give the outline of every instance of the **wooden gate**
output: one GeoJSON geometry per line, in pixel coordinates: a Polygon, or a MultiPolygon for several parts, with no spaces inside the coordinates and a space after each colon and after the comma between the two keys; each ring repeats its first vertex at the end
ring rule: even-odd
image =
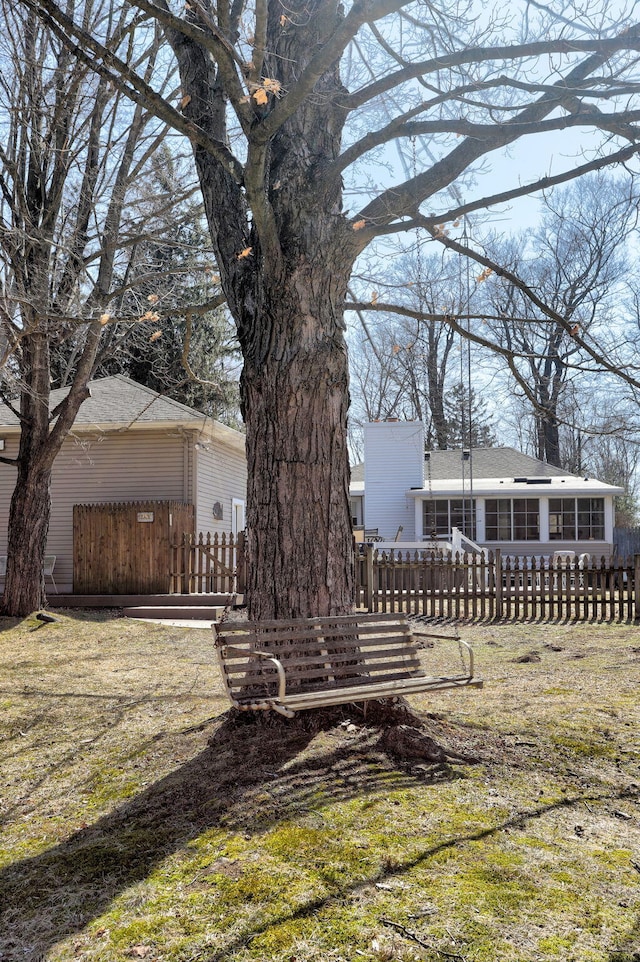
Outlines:
{"type": "Polygon", "coordinates": [[[149,501],[141,502],[75,505],[73,511],[74,539],[74,594],[145,594],[168,593],[170,589],[171,545],[185,534],[193,534],[195,529],[195,511],[193,505],[172,501],[149,501]]]}

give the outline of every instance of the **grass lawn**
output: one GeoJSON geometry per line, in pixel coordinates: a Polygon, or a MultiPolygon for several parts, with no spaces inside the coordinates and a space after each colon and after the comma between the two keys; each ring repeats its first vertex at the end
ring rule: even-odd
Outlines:
{"type": "MultiPolygon", "coordinates": [[[[306,962],[385,962],[411,960],[427,962],[637,962],[640,958],[640,631],[628,625],[540,624],[472,626],[461,631],[474,644],[485,689],[413,696],[410,705],[424,714],[428,731],[442,746],[478,762],[429,763],[392,757],[382,749],[380,729],[352,707],[331,727],[319,727],[309,712],[294,729],[281,717],[233,716],[222,697],[209,631],[153,625],[101,614],[56,612],[54,624],[0,618],[0,961],[9,962],[146,959],[167,962],[306,962]]],[[[426,666],[440,658],[436,649],[423,651],[426,666]]]]}

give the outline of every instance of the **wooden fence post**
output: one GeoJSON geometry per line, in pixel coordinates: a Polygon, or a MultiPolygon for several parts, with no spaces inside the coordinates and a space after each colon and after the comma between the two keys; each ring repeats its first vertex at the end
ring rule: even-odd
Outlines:
{"type": "Polygon", "coordinates": [[[237,593],[243,595],[246,593],[247,581],[247,571],[246,536],[244,532],[239,532],[237,536],[236,549],[236,566],[237,578],[236,582],[237,588],[237,593]]]}
{"type": "Polygon", "coordinates": [[[495,599],[496,607],[495,614],[496,618],[503,618],[503,586],[502,567],[501,548],[496,548],[494,555],[495,585],[495,599]]]}
{"type": "Polygon", "coordinates": [[[365,581],[365,606],[368,612],[373,612],[373,589],[374,569],[373,560],[374,550],[373,545],[367,543],[365,557],[366,558],[365,565],[366,572],[365,581]]]}
{"type": "Polygon", "coordinates": [[[634,554],[634,621],[640,621],[640,554],[634,554]]]}

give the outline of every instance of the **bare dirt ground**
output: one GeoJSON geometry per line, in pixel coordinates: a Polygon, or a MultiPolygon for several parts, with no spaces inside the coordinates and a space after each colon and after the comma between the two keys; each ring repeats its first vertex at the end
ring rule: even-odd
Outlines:
{"type": "MultiPolygon", "coordinates": [[[[380,715],[350,707],[320,716],[308,712],[293,726],[283,718],[235,714],[222,697],[209,631],[132,622],[112,614],[54,613],[55,623],[0,620],[0,962],[149,959],[170,962],[241,960],[466,960],[478,962],[637,962],[640,958],[640,630],[630,625],[559,624],[462,626],[461,636],[474,643],[485,689],[411,697],[411,707],[447,758],[433,761],[395,750],[380,715]]],[[[429,672],[444,668],[441,646],[422,651],[429,672]]]]}

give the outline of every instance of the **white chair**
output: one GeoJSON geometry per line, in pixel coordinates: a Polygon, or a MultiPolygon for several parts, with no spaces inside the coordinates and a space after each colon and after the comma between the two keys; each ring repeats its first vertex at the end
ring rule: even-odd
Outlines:
{"type": "MultiPolygon", "coordinates": [[[[575,551],[571,550],[558,550],[553,553],[552,562],[554,569],[566,569],[575,561],[575,551]]],[[[561,583],[563,588],[567,588],[567,576],[565,571],[561,576],[561,583]]],[[[575,583],[575,577],[572,569],[570,576],[569,582],[572,588],[575,583]]]]}
{"type": "MultiPolygon", "coordinates": [[[[584,584],[584,570],[590,568],[592,559],[590,553],[582,553],[578,556],[579,582],[581,588],[584,584]]],[[[591,577],[588,576],[589,583],[591,583],[591,577]]]]}
{"type": "MultiPolygon", "coordinates": [[[[56,593],[59,593],[53,575],[56,559],[56,555],[51,555],[49,556],[45,556],[43,573],[45,578],[50,578],[56,593]]],[[[6,579],[7,560],[7,556],[0,556],[0,579],[6,579]]]]}
{"type": "Polygon", "coordinates": [[[55,565],[56,559],[56,555],[48,555],[50,556],[45,556],[43,573],[45,578],[49,577],[53,585],[55,592],[58,593],[58,590],[53,576],[53,572],[55,565]]]}
{"type": "Polygon", "coordinates": [[[558,550],[553,553],[553,563],[559,562],[563,565],[567,565],[571,561],[575,560],[575,551],[571,550],[558,550]]]}

